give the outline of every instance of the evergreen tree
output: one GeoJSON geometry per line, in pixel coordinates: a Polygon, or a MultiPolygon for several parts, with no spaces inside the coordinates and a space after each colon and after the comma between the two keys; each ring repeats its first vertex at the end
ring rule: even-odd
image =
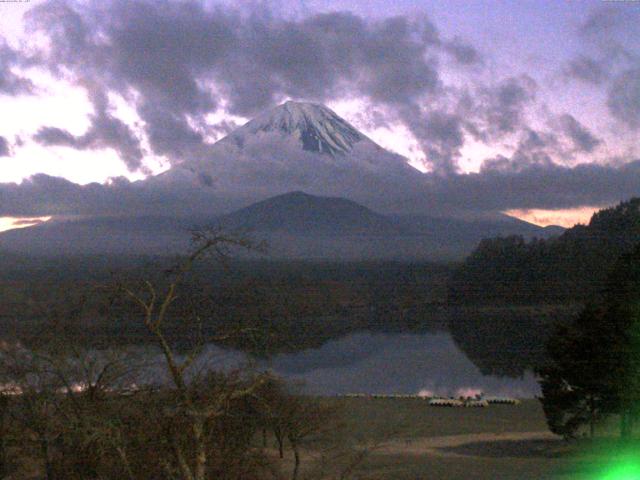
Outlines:
{"type": "Polygon", "coordinates": [[[542,392],[541,400],[550,430],[567,438],[574,438],[582,425],[589,425],[590,436],[594,435],[595,425],[602,415],[612,410],[615,390],[611,379],[608,375],[611,370],[613,357],[607,355],[606,348],[600,341],[604,327],[602,310],[595,307],[589,307],[570,325],[559,327],[548,343],[549,362],[537,371],[542,392]]]}
{"type": "Polygon", "coordinates": [[[621,436],[627,437],[632,433],[633,421],[640,411],[640,245],[631,252],[620,257],[609,277],[605,299],[606,312],[605,323],[608,328],[609,336],[604,339],[609,349],[608,354],[612,360],[611,370],[609,376],[615,384],[616,388],[615,400],[617,404],[617,410],[621,418],[621,436]]]}
{"type": "Polygon", "coordinates": [[[605,414],[619,413],[621,420],[621,437],[628,437],[632,434],[633,420],[640,411],[640,246],[620,257],[609,276],[603,300],[596,306],[587,307],[577,319],[569,325],[558,328],[547,345],[549,362],[538,371],[542,394],[541,400],[550,429],[555,433],[572,438],[583,424],[589,424],[592,436],[596,421],[605,414]]]}

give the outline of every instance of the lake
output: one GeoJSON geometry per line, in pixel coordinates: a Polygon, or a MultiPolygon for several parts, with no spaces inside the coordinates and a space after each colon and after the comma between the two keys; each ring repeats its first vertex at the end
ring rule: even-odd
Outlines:
{"type": "MultiPolygon", "coordinates": [[[[539,394],[539,388],[533,375],[529,373],[520,378],[509,378],[483,375],[479,370],[458,348],[448,333],[382,333],[360,332],[327,342],[322,347],[289,354],[280,354],[267,361],[258,362],[258,369],[268,368],[290,381],[297,383],[305,393],[323,395],[334,395],[354,393],[409,394],[441,395],[445,396],[476,393],[481,391],[488,395],[504,395],[529,398],[539,394]]],[[[211,345],[208,350],[227,366],[237,365],[243,357],[236,352],[223,351],[211,345]]]]}

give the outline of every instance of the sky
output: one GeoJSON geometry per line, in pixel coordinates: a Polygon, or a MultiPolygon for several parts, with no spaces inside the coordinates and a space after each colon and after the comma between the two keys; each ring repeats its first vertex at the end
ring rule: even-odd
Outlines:
{"type": "Polygon", "coordinates": [[[533,1],[301,0],[256,2],[151,0],[35,0],[0,4],[0,190],[0,225],[13,225],[15,217],[44,217],[75,212],[79,202],[121,202],[135,181],[155,175],[206,151],[206,147],[260,112],[289,99],[324,103],[382,146],[405,157],[428,176],[429,196],[453,207],[468,205],[476,210],[506,212],[541,225],[585,223],[594,209],[621,201],[640,193],[640,34],[640,1],[533,1]]]}

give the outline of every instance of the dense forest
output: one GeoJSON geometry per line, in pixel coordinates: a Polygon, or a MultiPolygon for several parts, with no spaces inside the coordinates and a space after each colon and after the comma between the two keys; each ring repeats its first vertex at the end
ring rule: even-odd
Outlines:
{"type": "Polygon", "coordinates": [[[483,240],[453,276],[450,283],[449,300],[456,304],[561,304],[581,302],[602,291],[608,273],[617,259],[640,241],[640,198],[635,198],[595,213],[588,225],[578,225],[551,239],[535,239],[528,242],[518,235],[483,240]]]}
{"type": "MultiPolygon", "coordinates": [[[[222,343],[258,354],[276,353],[316,347],[331,339],[359,330],[392,331],[421,331],[446,328],[447,318],[443,305],[446,297],[446,282],[452,270],[451,266],[425,263],[379,262],[289,262],[262,260],[229,260],[223,266],[205,261],[196,266],[172,309],[166,328],[177,343],[190,341],[186,318],[195,314],[202,320],[202,336],[211,338],[222,330],[252,329],[252,337],[226,338],[222,343]]],[[[174,264],[174,259],[159,257],[106,257],[94,256],[57,258],[5,255],[0,261],[0,332],[3,336],[37,335],[54,327],[53,322],[65,320],[67,330],[71,320],[82,335],[113,344],[148,342],[149,336],[137,313],[114,292],[118,285],[148,279],[161,283],[174,264]]]]}
{"type": "Polygon", "coordinates": [[[635,198],[595,213],[588,225],[578,225],[551,239],[535,239],[528,242],[518,235],[483,240],[476,249],[452,275],[449,282],[448,301],[451,314],[449,327],[455,341],[484,373],[518,375],[543,362],[545,358],[545,343],[556,325],[568,323],[576,318],[584,303],[602,295],[609,273],[620,256],[628,252],[640,242],[640,198],[635,198]]]}

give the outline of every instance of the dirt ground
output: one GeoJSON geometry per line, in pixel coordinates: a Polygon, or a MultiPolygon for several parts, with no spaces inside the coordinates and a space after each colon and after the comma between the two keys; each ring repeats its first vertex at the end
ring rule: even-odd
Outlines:
{"type": "Polygon", "coordinates": [[[349,422],[350,431],[363,439],[361,445],[375,445],[353,478],[363,480],[457,480],[501,480],[590,479],[580,475],[580,470],[573,459],[573,447],[549,432],[538,401],[529,399],[516,406],[494,406],[484,409],[435,409],[418,400],[366,399],[354,399],[342,403],[349,422]]]}

